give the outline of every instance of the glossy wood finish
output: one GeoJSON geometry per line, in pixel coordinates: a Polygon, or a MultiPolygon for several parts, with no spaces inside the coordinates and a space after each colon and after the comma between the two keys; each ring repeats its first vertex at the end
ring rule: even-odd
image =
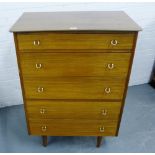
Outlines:
{"type": "Polygon", "coordinates": [[[129,62],[131,55],[131,53],[96,53],[97,51],[96,49],[95,53],[42,53],[19,53],[21,62],[22,72],[24,78],[31,77],[56,77],[77,76],[103,76],[111,78],[112,77],[119,77],[126,78],[128,72],[129,62]]]}
{"type": "MultiPolygon", "coordinates": [[[[40,17],[34,22],[32,20],[34,16],[30,19],[31,12],[19,20],[12,29],[14,32],[17,57],[24,102],[25,111],[27,120],[28,132],[32,135],[38,135],[43,136],[43,145],[47,146],[47,136],[97,136],[97,147],[100,147],[102,136],[117,136],[119,129],[127,90],[136,43],[138,26],[134,23],[121,13],[117,13],[123,17],[123,18],[119,20],[120,24],[124,20],[124,26],[122,23],[118,28],[117,21],[113,26],[109,25],[109,31],[107,31],[105,21],[97,24],[89,23],[83,26],[84,22],[76,22],[81,26],[79,30],[66,30],[63,25],[55,27],[56,23],[53,21],[51,26],[46,20],[44,25],[36,26],[36,31],[32,30],[40,17]],[[39,29],[46,28],[48,28],[38,32],[39,29]],[[54,28],[58,28],[57,32],[54,28]],[[29,23],[29,29],[27,26],[29,23]],[[127,31],[127,25],[129,26],[127,31]],[[126,22],[124,19],[126,17],[126,22]]],[[[69,24],[68,19],[64,20],[59,20],[63,23],[69,24]]],[[[73,13],[76,17],[78,17],[78,13],[73,13]]],[[[51,17],[54,15],[46,13],[51,17]]],[[[41,18],[45,15],[41,14],[41,18]]],[[[95,18],[92,15],[92,20],[95,18]]]]}
{"type": "Polygon", "coordinates": [[[46,33],[36,33],[22,34],[18,34],[17,37],[19,43],[18,46],[19,50],[28,50],[35,49],[33,50],[46,49],[132,49],[133,45],[134,37],[134,33],[119,34],[78,34],[78,36],[77,38],[77,34],[59,33],[50,33],[44,32],[46,33]],[[114,45],[110,42],[115,42],[114,40],[118,41],[116,45],[114,45]]]}
{"type": "Polygon", "coordinates": [[[42,119],[51,119],[49,118],[56,119],[71,119],[69,118],[75,119],[79,119],[104,120],[116,120],[117,122],[120,113],[121,103],[122,102],[99,102],[93,101],[95,102],[85,101],[61,101],[43,100],[26,100],[26,103],[28,107],[28,112],[29,118],[33,119],[37,118],[42,119]]]}
{"type": "Polygon", "coordinates": [[[117,125],[117,121],[108,121],[96,120],[78,119],[77,120],[71,119],[42,119],[44,120],[38,119],[30,119],[30,133],[33,135],[46,135],[51,136],[49,135],[58,136],[97,136],[95,135],[102,136],[115,136],[116,132],[117,125]]]}
{"type": "Polygon", "coordinates": [[[14,39],[16,51],[16,55],[17,59],[18,69],[20,81],[21,88],[22,92],[21,90],[23,99],[24,107],[25,114],[26,118],[25,116],[27,127],[28,133],[30,136],[30,129],[28,117],[27,112],[27,106],[25,102],[26,101],[25,96],[25,92],[23,84],[23,77],[21,71],[20,58],[18,54],[18,46],[17,35],[18,34],[14,33],[14,39]]]}
{"type": "Polygon", "coordinates": [[[32,78],[24,80],[24,84],[25,92],[26,99],[120,99],[120,101],[123,97],[123,94],[125,86],[125,79],[121,79],[117,78],[114,80],[112,78],[92,77],[81,77],[83,78],[77,77],[58,77],[54,78],[46,78],[42,79],[32,78]],[[115,82],[116,79],[117,82],[115,82]]]}

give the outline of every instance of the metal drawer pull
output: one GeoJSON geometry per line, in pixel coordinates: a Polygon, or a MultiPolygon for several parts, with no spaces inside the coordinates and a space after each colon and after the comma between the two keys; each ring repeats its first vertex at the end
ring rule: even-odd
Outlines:
{"type": "Polygon", "coordinates": [[[111,45],[115,46],[119,43],[118,42],[117,40],[111,40],[111,45]]]}
{"type": "Polygon", "coordinates": [[[107,114],[107,110],[105,109],[102,110],[102,115],[106,116],[107,114]]]}
{"type": "Polygon", "coordinates": [[[114,64],[112,63],[110,63],[107,65],[108,69],[113,69],[114,68],[114,64]]]}
{"type": "Polygon", "coordinates": [[[104,126],[103,126],[101,127],[100,128],[100,132],[104,132],[105,128],[104,130],[104,126]]]}
{"type": "Polygon", "coordinates": [[[45,109],[43,108],[40,109],[40,114],[45,114],[45,109]]]}
{"type": "Polygon", "coordinates": [[[105,88],[105,92],[108,94],[111,93],[111,88],[105,88]]]}
{"type": "Polygon", "coordinates": [[[40,41],[38,40],[34,40],[33,43],[34,46],[39,46],[40,45],[40,41]]]}
{"type": "Polygon", "coordinates": [[[42,64],[38,63],[40,64],[36,64],[36,69],[40,69],[42,66],[42,64]]]}
{"type": "Polygon", "coordinates": [[[37,91],[39,92],[39,93],[44,91],[44,88],[42,87],[38,87],[37,91]]]}
{"type": "Polygon", "coordinates": [[[46,126],[42,126],[41,128],[44,133],[47,129],[47,127],[46,126]]]}

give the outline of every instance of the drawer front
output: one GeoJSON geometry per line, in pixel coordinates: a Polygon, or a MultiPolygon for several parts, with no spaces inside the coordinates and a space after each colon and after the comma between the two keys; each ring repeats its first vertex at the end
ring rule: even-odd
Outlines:
{"type": "Polygon", "coordinates": [[[22,33],[17,35],[18,45],[18,49],[21,50],[33,50],[38,49],[36,50],[47,49],[132,49],[133,47],[134,37],[134,33],[130,33],[120,34],[122,33],[115,34],[117,33],[111,34],[80,34],[54,33],[50,33],[46,32],[48,33],[22,33]]]}
{"type": "Polygon", "coordinates": [[[27,99],[122,99],[123,97],[124,88],[125,84],[125,80],[123,79],[106,79],[98,77],[81,77],[83,78],[76,77],[58,78],[52,78],[41,80],[43,79],[38,80],[37,78],[29,79],[24,80],[25,95],[27,99]]]}
{"type": "Polygon", "coordinates": [[[26,100],[27,110],[29,118],[38,119],[38,118],[45,119],[88,119],[95,120],[93,119],[108,120],[118,120],[119,114],[120,114],[121,102],[92,102],[84,101],[86,102],[72,101],[62,101],[36,100],[26,100]]]}
{"type": "Polygon", "coordinates": [[[131,53],[20,53],[20,62],[22,70],[22,73],[24,78],[29,77],[56,77],[75,76],[109,76],[124,77],[124,79],[127,75],[128,70],[130,61],[131,53]]]}
{"type": "Polygon", "coordinates": [[[117,123],[116,121],[109,121],[91,120],[83,120],[65,119],[57,119],[45,120],[41,120],[37,119],[39,120],[29,120],[30,128],[30,134],[35,135],[43,135],[62,136],[114,136],[116,135],[117,123]]]}

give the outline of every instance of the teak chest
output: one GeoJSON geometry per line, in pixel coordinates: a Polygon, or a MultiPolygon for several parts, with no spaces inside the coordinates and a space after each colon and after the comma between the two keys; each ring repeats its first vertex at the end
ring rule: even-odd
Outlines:
{"type": "Polygon", "coordinates": [[[142,29],[129,17],[124,12],[118,11],[109,11],[105,12],[68,12],[24,13],[11,29],[14,35],[19,71],[27,123],[28,131],[29,135],[39,135],[43,137],[43,145],[47,146],[47,136],[97,136],[97,146],[99,147],[101,142],[102,136],[117,136],[118,134],[122,114],[132,65],[138,32],[142,29]]]}

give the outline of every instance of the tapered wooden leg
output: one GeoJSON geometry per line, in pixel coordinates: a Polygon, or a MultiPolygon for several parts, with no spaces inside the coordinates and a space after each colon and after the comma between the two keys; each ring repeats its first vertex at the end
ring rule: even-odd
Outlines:
{"type": "Polygon", "coordinates": [[[48,137],[46,136],[42,136],[43,147],[44,146],[45,148],[48,144],[48,137]]]}
{"type": "Polygon", "coordinates": [[[102,140],[102,136],[98,136],[97,138],[97,142],[96,147],[100,147],[102,140]]]}

